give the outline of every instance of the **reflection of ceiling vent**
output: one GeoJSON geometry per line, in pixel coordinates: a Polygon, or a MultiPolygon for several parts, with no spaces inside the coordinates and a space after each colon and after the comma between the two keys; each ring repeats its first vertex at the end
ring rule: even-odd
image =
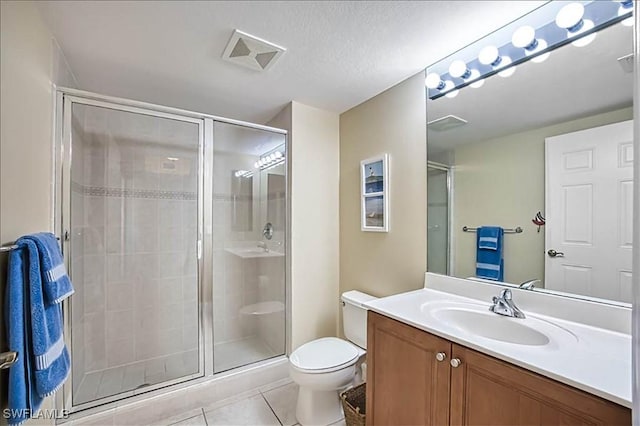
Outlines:
{"type": "Polygon", "coordinates": [[[625,73],[633,73],[634,63],[633,64],[634,58],[634,54],[632,53],[627,55],[626,55],[617,59],[618,62],[625,73]]]}
{"type": "Polygon", "coordinates": [[[256,70],[261,71],[269,69],[286,50],[285,48],[281,47],[245,33],[236,29],[233,33],[231,38],[222,56],[225,60],[256,70]]]}
{"type": "Polygon", "coordinates": [[[445,131],[450,130],[457,127],[465,125],[468,121],[453,115],[448,115],[428,122],[428,129],[436,131],[445,131]]]}

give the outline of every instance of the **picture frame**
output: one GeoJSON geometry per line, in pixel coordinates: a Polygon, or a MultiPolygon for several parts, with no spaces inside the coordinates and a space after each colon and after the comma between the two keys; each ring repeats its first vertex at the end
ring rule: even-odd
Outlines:
{"type": "Polygon", "coordinates": [[[374,232],[389,232],[389,157],[386,153],[377,156],[362,160],[360,164],[361,184],[361,231],[374,232]]]}

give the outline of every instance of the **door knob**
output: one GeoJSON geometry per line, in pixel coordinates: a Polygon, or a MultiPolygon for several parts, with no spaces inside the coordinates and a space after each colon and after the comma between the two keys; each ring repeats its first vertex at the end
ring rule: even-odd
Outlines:
{"type": "Polygon", "coordinates": [[[460,366],[462,362],[461,361],[461,360],[457,358],[453,358],[450,362],[450,365],[454,368],[456,368],[460,366]]]}
{"type": "Polygon", "coordinates": [[[553,257],[564,257],[564,253],[563,252],[559,252],[553,249],[551,249],[547,251],[548,256],[553,257]]]}
{"type": "Polygon", "coordinates": [[[444,361],[446,358],[446,354],[443,352],[438,352],[436,355],[436,360],[440,362],[444,361]]]}

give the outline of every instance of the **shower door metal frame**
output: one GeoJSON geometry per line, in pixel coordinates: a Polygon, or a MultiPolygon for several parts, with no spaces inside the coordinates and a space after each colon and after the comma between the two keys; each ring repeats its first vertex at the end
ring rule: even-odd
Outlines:
{"type": "MultiPolygon", "coordinates": [[[[73,144],[71,133],[72,113],[72,105],[83,105],[126,112],[196,124],[198,129],[197,223],[196,254],[198,277],[198,304],[199,308],[198,323],[199,336],[198,351],[199,360],[198,369],[196,373],[137,389],[131,390],[80,404],[73,405],[73,368],[63,387],[63,393],[56,398],[61,398],[58,406],[71,413],[113,402],[176,384],[207,376],[207,357],[205,353],[206,341],[212,337],[204,325],[212,323],[204,320],[204,293],[203,288],[206,258],[203,254],[204,230],[207,224],[203,221],[211,216],[204,197],[205,191],[204,171],[205,127],[204,119],[155,110],[145,107],[132,106],[116,102],[89,98],[61,92],[58,99],[62,102],[62,138],[56,158],[59,162],[56,166],[57,177],[56,182],[61,187],[55,191],[57,195],[56,212],[59,216],[56,219],[56,233],[62,236],[61,241],[67,269],[71,271],[70,264],[71,259],[70,244],[71,220],[70,216],[71,202],[71,168],[73,144]]],[[[68,298],[63,305],[65,343],[70,351],[72,347],[71,303],[68,298]]]]}
{"type": "MultiPolygon", "coordinates": [[[[81,90],[59,87],[56,92],[54,147],[53,223],[56,235],[60,236],[68,270],[70,258],[67,253],[71,245],[64,238],[64,230],[69,229],[70,200],[71,140],[70,128],[72,103],[77,103],[190,122],[198,123],[200,143],[199,153],[198,228],[199,246],[197,250],[198,259],[199,315],[199,372],[192,378],[182,378],[135,390],[76,406],[72,405],[72,372],[61,390],[55,394],[55,403],[59,415],[63,414],[62,410],[73,413],[81,411],[88,415],[115,407],[118,401],[136,402],[163,393],[166,388],[178,389],[214,379],[213,320],[214,316],[213,307],[213,173],[214,125],[216,121],[285,135],[286,220],[285,235],[285,354],[285,358],[291,351],[291,211],[290,150],[287,130],[185,110],[126,99],[102,95],[81,90]]],[[[70,302],[68,298],[63,304],[65,343],[71,348],[71,325],[70,302]]],[[[255,363],[236,368],[236,372],[255,367],[255,363]]],[[[223,377],[232,374],[232,370],[219,374],[223,377]]]]}

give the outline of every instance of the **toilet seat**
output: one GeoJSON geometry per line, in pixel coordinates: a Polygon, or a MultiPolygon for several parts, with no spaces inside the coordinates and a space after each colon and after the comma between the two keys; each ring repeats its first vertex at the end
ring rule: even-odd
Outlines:
{"type": "Polygon", "coordinates": [[[326,373],[342,369],[354,364],[357,360],[361,353],[356,346],[344,340],[334,337],[327,337],[318,339],[307,343],[296,349],[290,356],[291,365],[297,370],[305,373],[314,374],[326,373]]]}

